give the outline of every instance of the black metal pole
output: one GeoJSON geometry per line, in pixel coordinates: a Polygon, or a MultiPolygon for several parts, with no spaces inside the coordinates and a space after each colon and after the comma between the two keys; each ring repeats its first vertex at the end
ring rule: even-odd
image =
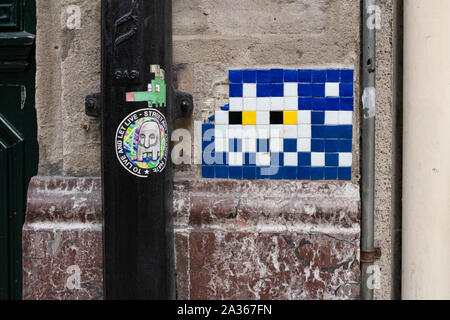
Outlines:
{"type": "MultiPolygon", "coordinates": [[[[102,141],[102,165],[104,232],[104,286],[106,299],[176,299],[172,217],[172,167],[170,159],[170,137],[173,127],[173,121],[180,113],[179,106],[192,108],[192,98],[187,95],[187,100],[180,102],[172,85],[172,2],[164,0],[102,0],[102,91],[101,95],[102,141]]],[[[88,110],[96,107],[96,103],[87,101],[88,110]]]]}

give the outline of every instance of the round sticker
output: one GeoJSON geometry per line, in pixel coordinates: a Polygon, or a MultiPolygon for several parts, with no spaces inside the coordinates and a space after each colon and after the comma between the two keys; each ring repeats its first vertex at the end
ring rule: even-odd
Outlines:
{"type": "Polygon", "coordinates": [[[116,153],[119,161],[126,170],[138,177],[147,178],[153,173],[158,173],[163,171],[166,166],[168,155],[168,129],[167,122],[163,114],[157,110],[148,108],[136,111],[126,117],[118,127],[116,135],[116,153]]]}

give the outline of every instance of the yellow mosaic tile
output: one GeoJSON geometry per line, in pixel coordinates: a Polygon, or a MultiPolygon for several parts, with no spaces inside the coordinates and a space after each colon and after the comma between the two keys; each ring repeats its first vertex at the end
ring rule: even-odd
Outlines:
{"type": "Polygon", "coordinates": [[[298,120],[297,111],[284,111],[284,125],[297,125],[298,120]]]}
{"type": "Polygon", "coordinates": [[[256,125],[256,111],[244,111],[242,114],[242,124],[245,125],[256,125]]]}

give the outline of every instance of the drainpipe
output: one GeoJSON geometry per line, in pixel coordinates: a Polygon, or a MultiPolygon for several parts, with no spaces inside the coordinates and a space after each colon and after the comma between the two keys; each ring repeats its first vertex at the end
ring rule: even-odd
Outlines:
{"type": "Polygon", "coordinates": [[[376,22],[378,11],[376,4],[377,0],[363,0],[363,35],[362,44],[363,48],[362,67],[362,79],[363,91],[362,104],[363,108],[362,131],[362,143],[361,148],[362,156],[361,169],[362,181],[361,185],[362,191],[361,254],[361,300],[373,300],[373,287],[369,285],[373,272],[372,267],[376,259],[377,253],[374,247],[374,201],[375,179],[375,126],[376,104],[375,79],[376,51],[376,22]]]}
{"type": "Polygon", "coordinates": [[[406,0],[404,7],[404,130],[403,192],[402,299],[435,300],[450,299],[450,185],[450,125],[450,1],[446,0],[425,1],[421,0],[406,0]]]}

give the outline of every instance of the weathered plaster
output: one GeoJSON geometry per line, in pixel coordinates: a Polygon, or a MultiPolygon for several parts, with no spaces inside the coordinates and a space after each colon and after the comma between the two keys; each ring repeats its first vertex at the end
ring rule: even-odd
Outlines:
{"type": "MultiPolygon", "coordinates": [[[[225,103],[228,95],[226,81],[228,69],[249,67],[323,67],[340,65],[354,66],[356,70],[356,83],[359,83],[360,31],[360,0],[282,0],[278,1],[262,0],[237,1],[174,0],[174,65],[176,84],[180,89],[193,93],[196,105],[192,119],[178,121],[176,126],[193,129],[193,120],[202,120],[216,108],[225,103]]],[[[100,137],[99,122],[84,115],[84,99],[87,94],[98,91],[100,75],[100,0],[37,0],[38,18],[37,58],[38,64],[36,101],[39,129],[40,157],[40,175],[92,176],[100,174],[100,137]],[[81,10],[81,29],[69,30],[65,24],[67,18],[66,7],[70,4],[77,4],[81,10]]],[[[380,0],[382,12],[382,29],[378,31],[378,55],[377,92],[378,96],[376,214],[376,243],[382,247],[383,255],[379,263],[382,269],[382,288],[376,291],[376,298],[390,298],[391,222],[391,197],[392,73],[392,0],[380,0]]],[[[177,168],[177,177],[200,178],[199,166],[182,166],[177,168]]],[[[359,183],[359,138],[354,141],[354,165],[353,183],[359,183]]],[[[355,114],[355,137],[359,136],[359,110],[355,114]]],[[[188,239],[182,235],[177,235],[177,244],[184,247],[188,239]]],[[[270,183],[262,182],[269,195],[276,187],[270,183]]],[[[355,96],[356,107],[361,96],[357,86],[355,96]]]]}
{"type": "Polygon", "coordinates": [[[374,291],[375,299],[391,299],[392,279],[392,222],[394,213],[392,209],[392,156],[393,152],[392,147],[393,137],[392,119],[393,97],[393,50],[392,46],[393,28],[393,12],[392,1],[388,0],[380,0],[379,4],[381,8],[382,16],[382,26],[380,30],[377,30],[377,76],[376,80],[377,98],[376,132],[376,164],[375,207],[375,246],[382,248],[382,254],[381,259],[376,263],[380,267],[381,275],[381,284],[380,288],[374,291]]]}

